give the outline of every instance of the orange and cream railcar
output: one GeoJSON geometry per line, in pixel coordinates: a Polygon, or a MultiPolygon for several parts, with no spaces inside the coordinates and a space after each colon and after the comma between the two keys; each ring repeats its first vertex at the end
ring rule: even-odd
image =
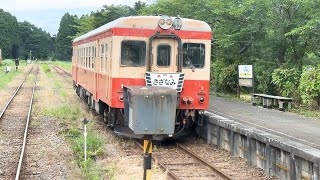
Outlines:
{"type": "Polygon", "coordinates": [[[104,116],[104,120],[112,127],[119,129],[125,129],[126,123],[124,122],[123,113],[124,104],[123,99],[123,86],[168,86],[176,89],[178,94],[178,101],[176,125],[175,133],[179,133],[191,127],[195,122],[200,120],[204,110],[208,108],[209,97],[210,64],[211,42],[212,34],[210,26],[206,23],[201,21],[176,17],[172,18],[168,16],[137,16],[135,17],[126,17],[120,18],[77,38],[73,41],[72,74],[74,85],[79,96],[87,101],[90,106],[104,116]]]}

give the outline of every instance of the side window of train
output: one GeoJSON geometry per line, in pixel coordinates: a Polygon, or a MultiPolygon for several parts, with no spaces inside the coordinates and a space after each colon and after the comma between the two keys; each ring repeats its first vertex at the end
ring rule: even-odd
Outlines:
{"type": "Polygon", "coordinates": [[[103,71],[103,58],[105,51],[103,43],[101,46],[100,44],[100,71],[103,71]]]}
{"type": "Polygon", "coordinates": [[[157,48],[157,66],[164,67],[170,66],[171,58],[170,59],[171,55],[171,46],[169,45],[159,45],[157,48]]]}
{"type": "Polygon", "coordinates": [[[84,49],[82,47],[81,52],[81,65],[83,68],[84,60],[84,49]]]}
{"type": "Polygon", "coordinates": [[[124,40],[121,44],[121,65],[132,66],[143,66],[145,65],[146,57],[146,42],[142,41],[124,40]]]}
{"type": "Polygon", "coordinates": [[[86,51],[85,58],[86,56],[85,60],[86,59],[85,63],[85,67],[87,67],[88,61],[88,56],[89,52],[88,49],[89,51],[88,47],[86,47],[86,51]]]}
{"type": "Polygon", "coordinates": [[[91,57],[92,53],[91,55],[91,47],[87,48],[89,49],[88,57],[89,61],[88,60],[87,68],[91,68],[91,59],[92,61],[91,57]]]}
{"type": "Polygon", "coordinates": [[[92,51],[91,56],[91,61],[90,68],[94,68],[95,54],[95,47],[93,46],[91,47],[92,51]]]}
{"type": "Polygon", "coordinates": [[[184,43],[183,46],[183,67],[190,68],[202,68],[204,67],[205,57],[205,45],[200,43],[184,43]]]}
{"type": "Polygon", "coordinates": [[[105,44],[105,58],[103,62],[104,64],[104,71],[107,72],[107,68],[108,62],[107,64],[108,56],[108,44],[105,44]]]}
{"type": "Polygon", "coordinates": [[[78,49],[77,54],[77,60],[75,64],[78,66],[78,65],[80,61],[80,49],[78,49]]]}

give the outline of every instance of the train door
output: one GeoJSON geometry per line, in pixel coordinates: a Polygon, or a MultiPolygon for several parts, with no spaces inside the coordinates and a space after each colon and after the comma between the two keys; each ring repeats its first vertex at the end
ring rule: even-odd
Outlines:
{"type": "Polygon", "coordinates": [[[105,56],[106,60],[105,64],[106,63],[105,67],[107,76],[106,79],[106,88],[107,86],[106,94],[106,98],[109,99],[110,99],[111,87],[111,80],[112,76],[111,69],[112,61],[111,63],[112,59],[112,41],[110,38],[105,45],[106,52],[105,56]]]}
{"type": "Polygon", "coordinates": [[[111,75],[112,55],[112,41],[111,39],[107,39],[109,40],[105,41],[104,46],[105,51],[104,52],[104,64],[103,66],[106,77],[105,81],[106,85],[105,95],[107,99],[110,99],[110,94],[111,88],[110,90],[111,77],[112,73],[111,75]]]}
{"type": "Polygon", "coordinates": [[[77,79],[78,75],[77,75],[79,60],[80,60],[79,55],[79,51],[78,46],[74,46],[73,49],[72,65],[72,77],[75,79],[73,79],[75,83],[77,83],[77,79]]]}
{"type": "Polygon", "coordinates": [[[172,38],[168,39],[166,38],[162,38],[164,39],[154,39],[152,42],[152,59],[151,72],[177,72],[178,70],[177,66],[178,56],[178,42],[177,40],[172,38]]]}
{"type": "Polygon", "coordinates": [[[98,96],[103,97],[109,99],[110,83],[111,69],[110,71],[111,65],[111,53],[110,40],[102,40],[104,41],[100,41],[99,46],[99,70],[100,74],[99,91],[101,94],[98,96]]]}
{"type": "Polygon", "coordinates": [[[95,44],[95,46],[93,48],[94,52],[93,57],[94,55],[94,68],[93,66],[94,72],[94,99],[97,100],[98,98],[99,89],[98,85],[99,85],[98,79],[99,81],[99,74],[100,60],[99,56],[100,52],[99,46],[99,42],[98,40],[95,44]]]}

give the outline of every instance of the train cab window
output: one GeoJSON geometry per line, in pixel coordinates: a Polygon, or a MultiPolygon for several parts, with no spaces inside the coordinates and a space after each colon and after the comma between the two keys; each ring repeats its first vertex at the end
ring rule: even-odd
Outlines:
{"type": "Polygon", "coordinates": [[[130,40],[130,41],[125,40],[127,41],[122,41],[121,48],[121,65],[132,66],[143,66],[145,65],[146,57],[146,43],[143,41],[134,41],[130,40]]]}
{"type": "Polygon", "coordinates": [[[202,68],[204,67],[205,57],[205,46],[204,44],[196,43],[184,43],[183,46],[183,67],[190,68],[202,68]]]}
{"type": "Polygon", "coordinates": [[[171,46],[169,45],[159,45],[157,48],[157,66],[162,66],[167,67],[165,66],[170,66],[171,58],[170,59],[171,55],[171,46]]]}

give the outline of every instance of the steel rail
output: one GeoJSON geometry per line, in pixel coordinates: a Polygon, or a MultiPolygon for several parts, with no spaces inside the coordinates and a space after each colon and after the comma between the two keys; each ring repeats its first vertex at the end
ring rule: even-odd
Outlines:
{"type": "MultiPolygon", "coordinates": [[[[178,180],[182,179],[180,178],[168,168],[162,163],[154,156],[152,156],[153,161],[157,164],[159,165],[159,167],[166,171],[168,176],[172,178],[173,179],[178,180]]],[[[139,142],[135,141],[135,144],[140,148],[143,150],[143,148],[141,144],[139,142]]]]}
{"type": "MultiPolygon", "coordinates": [[[[72,82],[67,79],[68,78],[56,69],[58,68],[54,65],[50,66],[53,67],[53,68],[59,75],[60,73],[60,77],[61,75],[68,83],[72,84],[72,82]]],[[[68,73],[62,70],[66,75],[68,73]]]]}
{"type": "Polygon", "coordinates": [[[39,70],[39,66],[36,71],[36,77],[35,77],[33,86],[32,93],[30,100],[29,109],[28,113],[27,120],[24,133],[22,149],[21,152],[19,162],[17,169],[15,180],[19,180],[20,174],[21,169],[24,155],[25,151],[25,149],[27,138],[28,129],[31,115],[33,102],[34,98],[35,88],[36,88],[37,78],[39,70]]]}
{"type": "Polygon", "coordinates": [[[12,95],[10,99],[7,103],[3,110],[2,111],[0,115],[0,119],[1,119],[8,107],[12,101],[19,91],[21,87],[25,81],[26,79],[33,69],[33,66],[28,73],[27,72],[26,76],[22,82],[16,90],[14,94],[12,95]]]}
{"type": "Polygon", "coordinates": [[[60,67],[56,65],[52,65],[54,66],[61,70],[62,71],[70,77],[73,76],[71,74],[60,67]]]}
{"type": "Polygon", "coordinates": [[[230,180],[235,179],[233,178],[229,175],[221,171],[216,167],[207,162],[202,158],[196,154],[192,152],[182,145],[178,143],[176,143],[177,147],[185,152],[196,159],[202,164],[210,168],[214,173],[218,174],[219,177],[223,179],[230,180]]]}
{"type": "MultiPolygon", "coordinates": [[[[185,152],[189,155],[194,158],[199,162],[205,166],[209,167],[214,173],[218,175],[221,179],[231,180],[235,179],[230,176],[231,175],[226,174],[221,171],[216,167],[215,167],[209,163],[204,160],[204,159],[190,151],[186,148],[180,144],[179,143],[175,143],[179,149],[183,150],[185,152]]],[[[174,179],[179,180],[181,179],[173,172],[162,163],[159,161],[158,161],[157,157],[153,156],[152,157],[153,161],[157,164],[159,165],[159,167],[166,171],[169,176],[174,179]]],[[[139,142],[135,141],[136,145],[140,146],[138,147],[142,149],[143,149],[142,145],[139,142]]]]}

